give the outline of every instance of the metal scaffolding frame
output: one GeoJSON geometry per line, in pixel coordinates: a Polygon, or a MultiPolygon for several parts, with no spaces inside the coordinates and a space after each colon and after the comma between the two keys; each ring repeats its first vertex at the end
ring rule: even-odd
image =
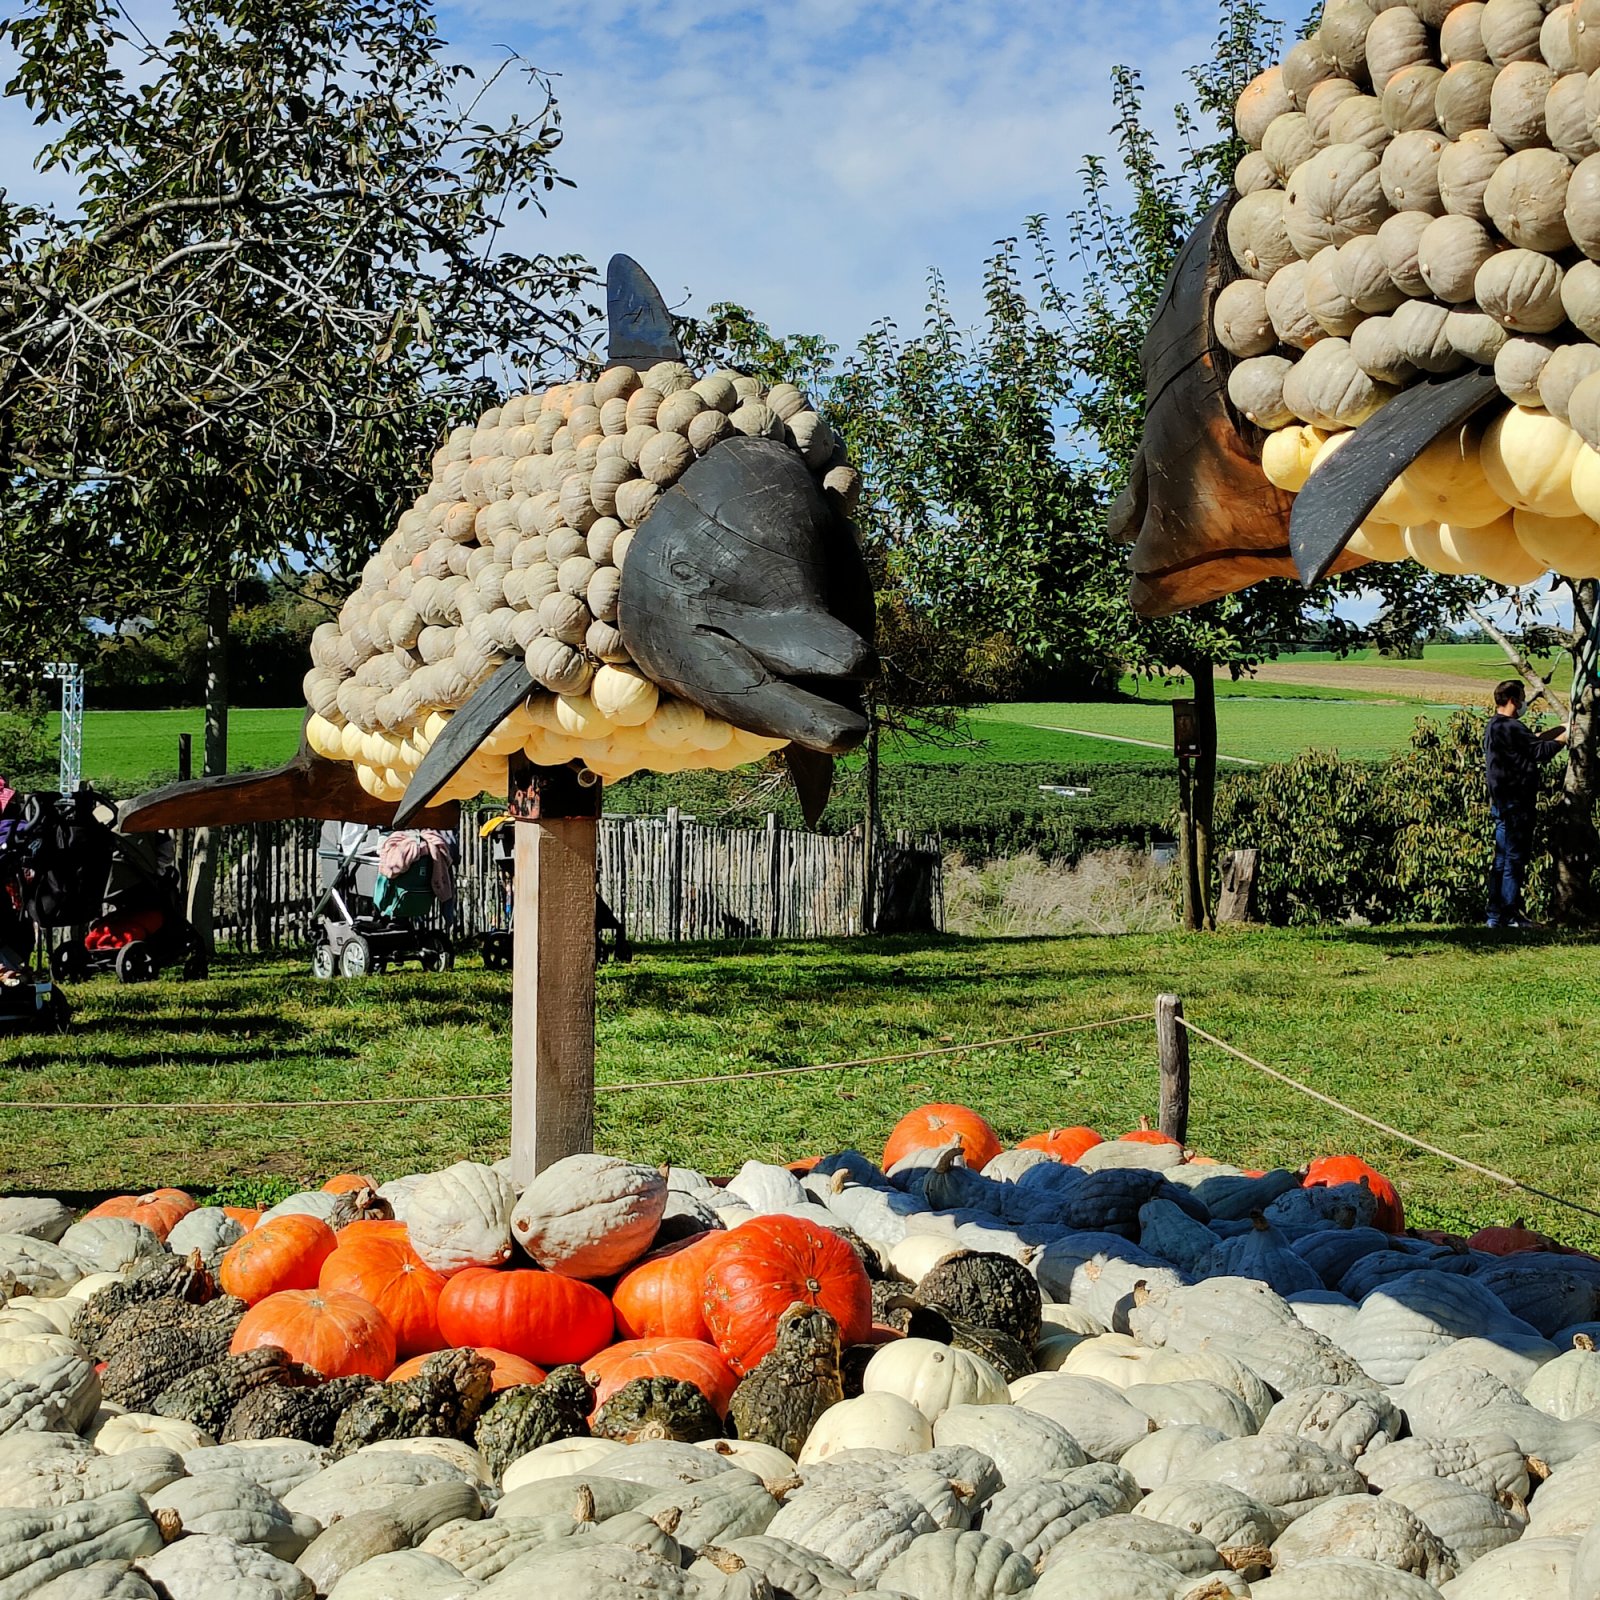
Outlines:
{"type": "MultiPolygon", "coordinates": [[[[85,692],[85,670],[80,664],[65,662],[51,662],[38,669],[41,677],[58,681],[61,689],[61,716],[59,750],[59,785],[62,795],[71,795],[77,788],[81,777],[83,716],[85,692]]],[[[0,660],[0,668],[13,669],[18,663],[0,660]]]]}

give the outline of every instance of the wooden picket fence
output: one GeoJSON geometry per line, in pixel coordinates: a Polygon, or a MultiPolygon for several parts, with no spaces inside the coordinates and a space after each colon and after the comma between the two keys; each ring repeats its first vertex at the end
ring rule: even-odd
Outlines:
{"type": "MultiPolygon", "coordinates": [[[[769,814],[761,830],[704,825],[671,810],[664,816],[608,816],[601,819],[598,840],[600,893],[634,942],[848,937],[887,926],[943,931],[944,915],[940,843],[937,836],[897,832],[880,841],[869,893],[865,837],[860,829],[834,836],[786,830],[769,814]]],[[[323,889],[319,822],[291,821],[229,827],[222,831],[214,924],[218,948],[260,951],[305,946],[323,889]]],[[[508,828],[481,838],[478,825],[492,814],[463,814],[457,880],[457,934],[464,939],[510,924],[505,901],[508,828]]],[[[179,858],[186,872],[190,850],[180,834],[179,858]]]]}

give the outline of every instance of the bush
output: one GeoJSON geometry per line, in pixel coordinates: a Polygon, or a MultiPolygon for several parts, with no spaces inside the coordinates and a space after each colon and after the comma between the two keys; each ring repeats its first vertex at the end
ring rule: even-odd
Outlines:
{"type": "MultiPolygon", "coordinates": [[[[1258,883],[1260,911],[1272,923],[1303,924],[1361,918],[1371,922],[1477,922],[1484,916],[1494,836],[1483,775],[1483,714],[1461,709],[1443,725],[1419,718],[1407,749],[1383,762],[1345,761],[1332,752],[1309,751],[1291,761],[1227,780],[1219,790],[1216,831],[1221,848],[1256,847],[1261,853],[1258,883]]],[[[1545,769],[1524,906],[1536,918],[1547,909],[1554,876],[1550,858],[1559,775],[1545,769]]]]}
{"type": "Polygon", "coordinates": [[[0,773],[17,791],[54,790],[59,782],[59,758],[57,744],[49,729],[47,711],[42,696],[0,689],[0,773]]]}
{"type": "Polygon", "coordinates": [[[1117,934],[1153,932],[1176,925],[1175,866],[1157,863],[1150,854],[1124,848],[1088,852],[1074,863],[1046,862],[1030,851],[1004,860],[972,861],[960,856],[946,859],[944,875],[946,926],[949,932],[985,937],[1035,937],[1076,933],[1117,934]]]}

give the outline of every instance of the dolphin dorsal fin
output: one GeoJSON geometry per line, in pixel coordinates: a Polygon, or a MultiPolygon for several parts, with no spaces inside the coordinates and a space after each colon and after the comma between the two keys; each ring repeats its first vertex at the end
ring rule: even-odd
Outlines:
{"type": "Polygon", "coordinates": [[[607,271],[608,367],[623,364],[646,366],[661,361],[681,361],[684,355],[673,331],[673,320],[656,285],[632,257],[617,253],[610,260],[607,271]]]}

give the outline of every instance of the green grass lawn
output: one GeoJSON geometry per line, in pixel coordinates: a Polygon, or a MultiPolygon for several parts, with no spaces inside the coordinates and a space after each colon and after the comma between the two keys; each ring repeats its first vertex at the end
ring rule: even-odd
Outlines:
{"type": "MultiPolygon", "coordinates": [[[[1444,672],[1456,676],[1476,678],[1491,683],[1511,675],[1505,654],[1498,646],[1491,644],[1461,644],[1457,645],[1426,645],[1420,659],[1404,659],[1380,656],[1374,648],[1360,649],[1343,656],[1330,652],[1297,652],[1279,658],[1285,663],[1344,663],[1392,668],[1399,672],[1444,672]]],[[[1560,652],[1532,659],[1540,673],[1549,673],[1554,666],[1566,667],[1566,656],[1560,652]]],[[[1556,682],[1560,687],[1564,680],[1558,671],[1556,682]]]]}
{"type": "MultiPolygon", "coordinates": [[[[852,1143],[874,1154],[897,1116],[930,1097],[975,1104],[1009,1140],[1047,1126],[1087,1121],[1115,1134],[1157,1110],[1153,1028],[1147,1023],[955,1058],[736,1083],[616,1092],[624,1083],[875,1056],[1145,1011],[1163,988],[1182,993],[1192,1019],[1303,1080],[1454,1152],[1593,1205],[1600,1183],[1600,1061],[1592,1045],[1600,982],[1597,942],[1550,938],[1512,947],[1477,932],[1379,929],[1011,940],[884,940],[802,946],[655,950],[599,975],[598,1145],[614,1152],[729,1171],[746,1158],[783,1159],[852,1143]]],[[[509,1077],[509,980],[469,963],[452,975],[399,974],[325,987],[290,958],[224,960],[210,982],[123,988],[104,978],[77,988],[78,1026],[64,1038],[0,1037],[0,1101],[152,1101],[333,1099],[501,1091],[509,1077]]],[[[493,1100],[448,1107],[121,1113],[0,1109],[7,1189],[88,1192],[176,1184],[272,1195],[346,1167],[388,1175],[506,1151],[507,1108],[493,1100]]],[[[1407,1149],[1196,1044],[1192,1145],[1245,1165],[1298,1164],[1324,1152],[1355,1149],[1395,1176],[1417,1221],[1462,1228],[1521,1216],[1571,1241],[1600,1246],[1600,1226],[1407,1149]]]]}

